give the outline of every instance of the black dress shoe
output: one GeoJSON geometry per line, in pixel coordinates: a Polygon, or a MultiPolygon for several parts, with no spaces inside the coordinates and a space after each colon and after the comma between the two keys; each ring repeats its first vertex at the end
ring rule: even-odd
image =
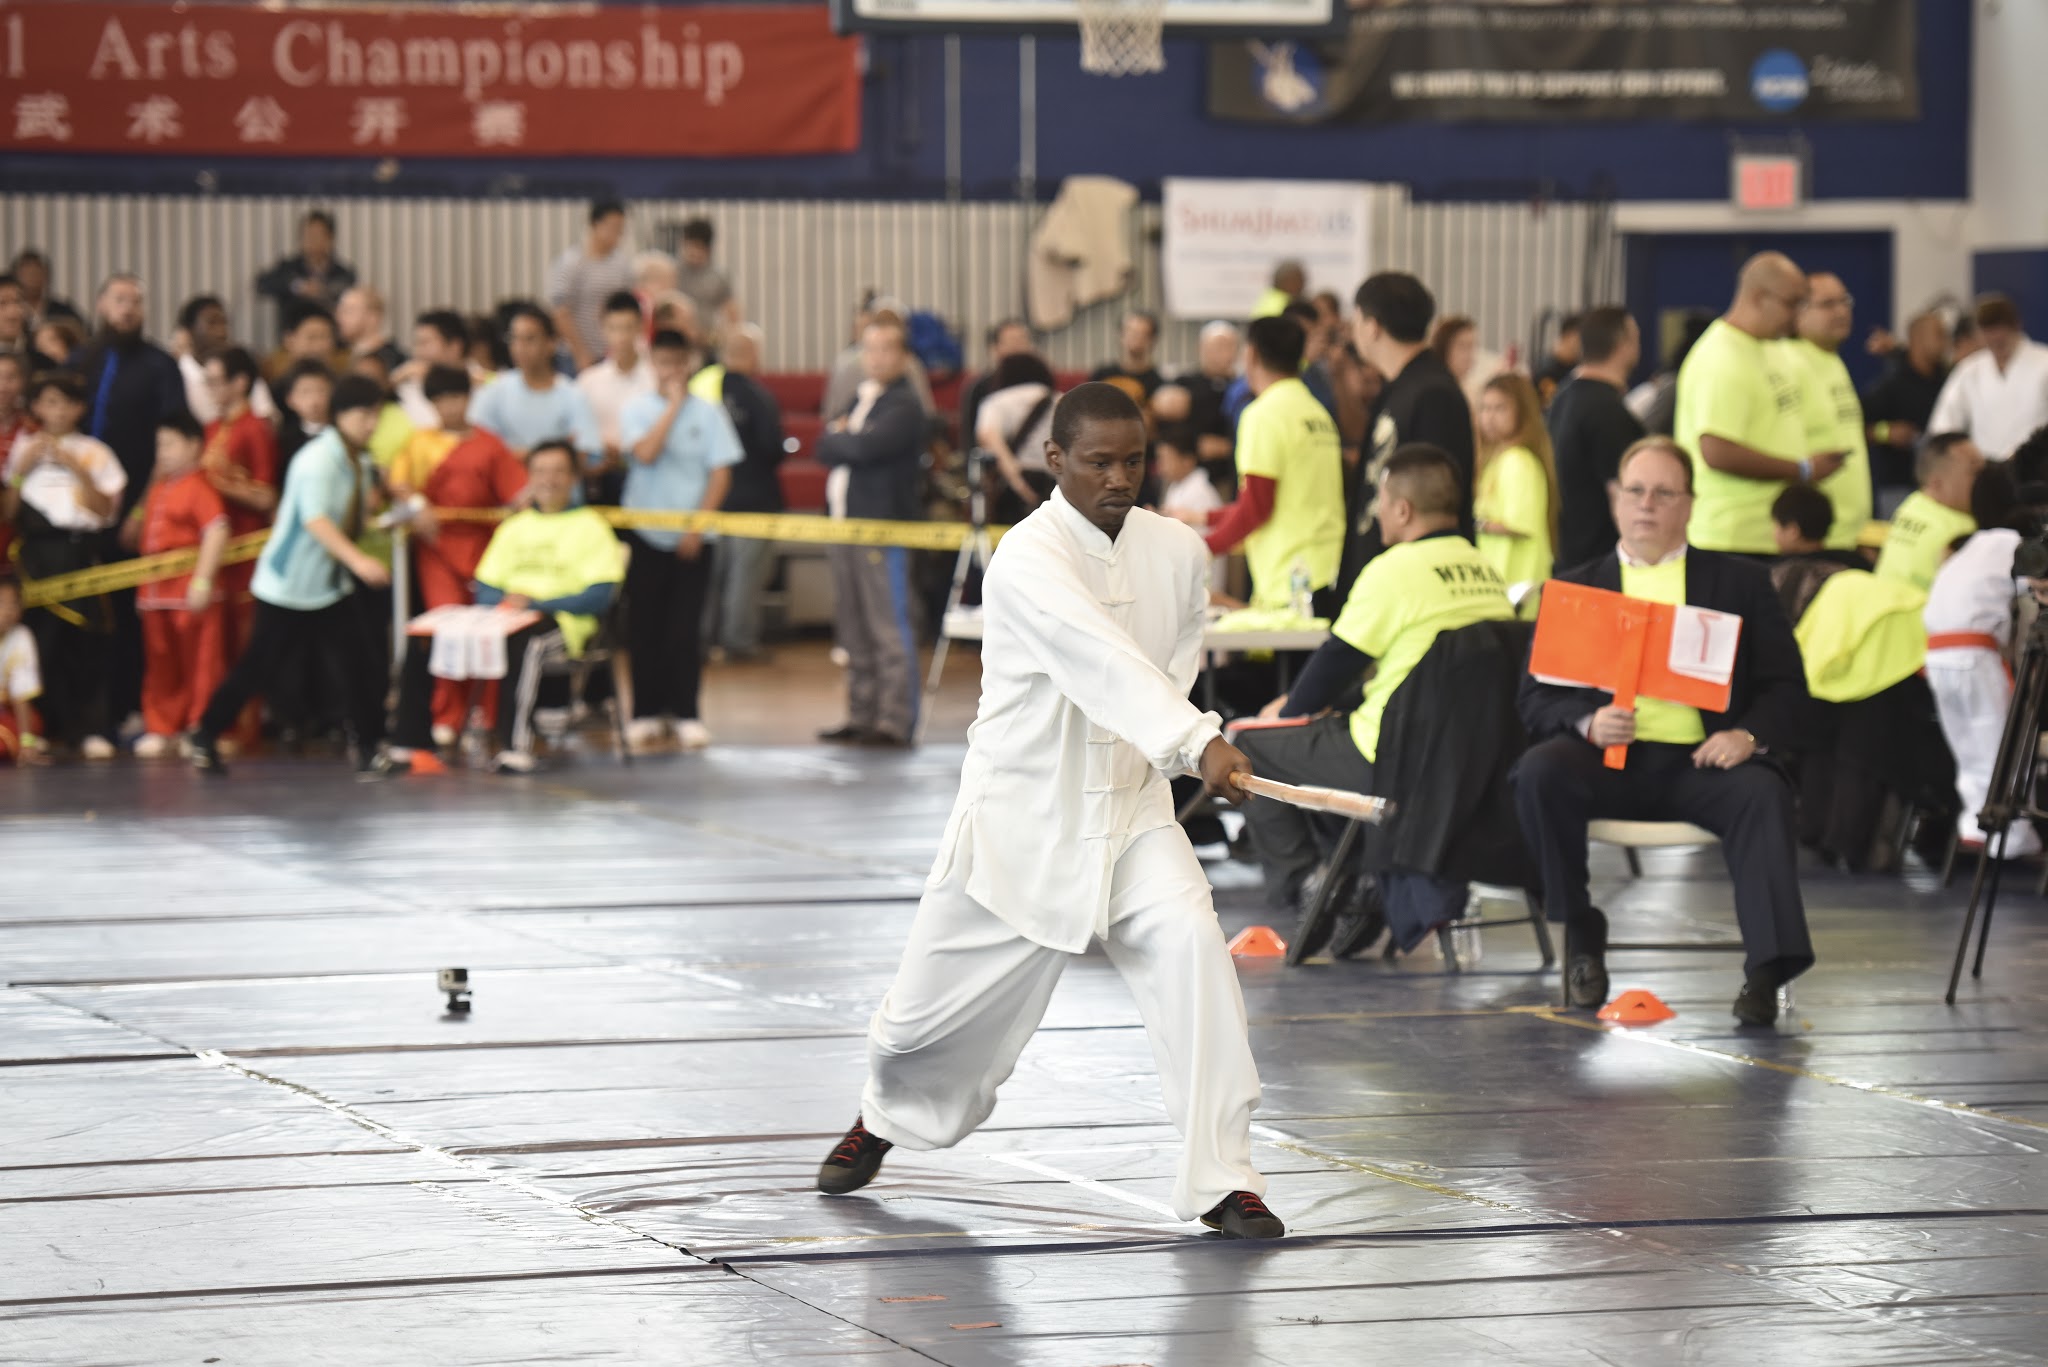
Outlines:
{"type": "Polygon", "coordinates": [[[1593,908],[1583,924],[1568,924],[1566,932],[1566,960],[1565,975],[1567,1006],[1576,1009],[1597,1010],[1606,1003],[1610,990],[1610,982],[1604,959],[1607,942],[1607,920],[1599,909],[1593,908]]]}
{"type": "Polygon", "coordinates": [[[1778,985],[1768,979],[1749,978],[1733,1004],[1732,1011],[1737,1021],[1746,1026],[1767,1027],[1775,1025],[1779,1014],[1778,985]]]}
{"type": "Polygon", "coordinates": [[[857,1116],[856,1122],[820,1167],[817,1180],[818,1191],[827,1194],[848,1194],[865,1186],[875,1177],[887,1152],[893,1147],[892,1143],[871,1133],[857,1116]]]}
{"type": "Polygon", "coordinates": [[[1234,1191],[1214,1208],[1200,1217],[1203,1224],[1221,1233],[1224,1238],[1269,1240],[1283,1237],[1286,1231],[1283,1222],[1269,1210],[1261,1198],[1246,1191],[1234,1191]]]}
{"type": "Polygon", "coordinates": [[[871,734],[869,728],[848,723],[832,729],[817,733],[817,740],[832,743],[858,744],[866,741],[871,734]]]}
{"type": "Polygon", "coordinates": [[[866,747],[884,749],[911,749],[914,743],[909,737],[892,732],[879,729],[872,729],[865,732],[856,743],[866,747]]]}

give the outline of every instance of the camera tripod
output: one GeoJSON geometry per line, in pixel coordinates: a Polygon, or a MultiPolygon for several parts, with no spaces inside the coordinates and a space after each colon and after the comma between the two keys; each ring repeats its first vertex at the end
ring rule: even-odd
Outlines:
{"type": "Polygon", "coordinates": [[[2042,615],[2028,628],[1985,802],[1977,821],[1985,836],[1944,1001],[1953,1007],[1973,927],[1978,934],[1971,977],[1981,979],[1989,932],[2012,822],[2047,815],[2031,799],[2044,697],[2048,699],[2048,615],[2042,615]],[[1981,927],[1977,923],[1980,902],[1983,910],[1981,927]]]}

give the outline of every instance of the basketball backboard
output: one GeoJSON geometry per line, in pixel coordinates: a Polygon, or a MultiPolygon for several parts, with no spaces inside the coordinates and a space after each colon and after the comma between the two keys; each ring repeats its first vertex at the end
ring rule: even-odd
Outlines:
{"type": "MultiPolygon", "coordinates": [[[[920,31],[964,34],[1073,33],[1080,24],[1079,0],[829,0],[835,30],[843,33],[920,31]]],[[[1341,0],[1163,0],[1165,32],[1185,36],[1230,37],[1307,36],[1340,32],[1347,18],[1341,0]]]]}

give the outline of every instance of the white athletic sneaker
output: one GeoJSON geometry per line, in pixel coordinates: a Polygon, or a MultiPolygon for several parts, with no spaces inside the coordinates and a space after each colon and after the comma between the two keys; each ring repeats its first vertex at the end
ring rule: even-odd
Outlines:
{"type": "Polygon", "coordinates": [[[157,733],[146,733],[137,740],[134,747],[134,756],[139,759],[152,760],[168,757],[173,751],[176,745],[176,737],[157,733]]]}
{"type": "Polygon", "coordinates": [[[494,759],[492,766],[495,772],[517,774],[532,774],[537,768],[537,762],[533,755],[520,751],[508,749],[500,752],[494,759]]]}
{"type": "Polygon", "coordinates": [[[669,737],[670,727],[660,717],[636,718],[627,725],[627,743],[636,753],[650,751],[662,747],[669,737]]]}
{"type": "Polygon", "coordinates": [[[675,721],[674,728],[676,738],[681,748],[687,751],[703,750],[711,743],[711,735],[704,723],[696,718],[675,721]]]}
{"type": "Polygon", "coordinates": [[[116,748],[110,740],[102,736],[89,736],[81,743],[80,752],[84,759],[92,761],[108,761],[116,757],[116,748]]]}

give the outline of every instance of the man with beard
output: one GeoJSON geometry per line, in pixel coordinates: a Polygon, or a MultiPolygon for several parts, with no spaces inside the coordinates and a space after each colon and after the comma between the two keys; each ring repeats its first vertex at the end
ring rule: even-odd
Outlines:
{"type": "MultiPolygon", "coordinates": [[[[170,354],[143,337],[145,291],[140,278],[130,273],[115,273],[104,282],[96,299],[97,332],[81,351],[76,368],[83,376],[88,409],[83,432],[111,448],[128,477],[121,505],[110,525],[117,527],[147,491],[155,462],[158,425],[166,418],[187,408],[183,376],[170,354]]],[[[113,617],[109,710],[115,724],[139,710],[143,654],[133,589],[110,595],[113,617]]],[[[111,531],[105,553],[109,559],[124,556],[111,531]]]]}

